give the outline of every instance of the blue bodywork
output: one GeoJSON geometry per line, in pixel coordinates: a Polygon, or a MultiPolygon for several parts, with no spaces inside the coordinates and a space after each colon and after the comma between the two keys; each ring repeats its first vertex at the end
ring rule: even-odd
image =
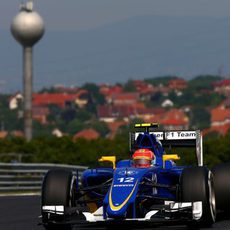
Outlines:
{"type": "Polygon", "coordinates": [[[134,168],[132,160],[124,160],[117,162],[115,169],[109,168],[87,169],[89,170],[84,171],[82,178],[82,183],[83,187],[91,187],[97,189],[92,189],[88,195],[91,199],[95,199],[94,203],[98,208],[103,206],[103,219],[111,218],[116,219],[131,218],[140,218],[145,216],[149,209],[154,205],[164,204],[164,200],[177,201],[179,198],[178,191],[178,187],[180,176],[184,167],[180,167],[170,160],[163,162],[163,155],[165,152],[161,142],[157,139],[155,135],[148,132],[144,132],[139,134],[134,143],[134,149],[148,148],[152,150],[156,157],[150,168],[134,168]],[[102,186],[110,184],[108,186],[102,186]]]}

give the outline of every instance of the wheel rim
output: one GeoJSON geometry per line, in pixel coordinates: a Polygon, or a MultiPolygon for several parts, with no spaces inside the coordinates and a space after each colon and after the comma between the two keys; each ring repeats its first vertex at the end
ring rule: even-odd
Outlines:
{"type": "Polygon", "coordinates": [[[213,221],[215,221],[216,217],[216,206],[215,193],[213,187],[214,189],[213,185],[214,187],[213,182],[213,176],[211,172],[209,170],[209,177],[208,181],[209,191],[209,202],[211,214],[213,221]]]}
{"type": "Polygon", "coordinates": [[[75,196],[76,182],[76,177],[74,176],[72,176],[70,187],[69,203],[69,207],[74,207],[75,205],[75,196]]]}

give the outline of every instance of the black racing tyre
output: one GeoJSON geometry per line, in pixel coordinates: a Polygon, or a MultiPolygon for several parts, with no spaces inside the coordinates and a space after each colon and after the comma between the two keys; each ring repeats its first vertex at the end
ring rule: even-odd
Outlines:
{"type": "MultiPolygon", "coordinates": [[[[62,205],[65,207],[74,207],[75,205],[76,183],[76,178],[73,174],[72,171],[65,169],[53,169],[49,171],[48,171],[44,178],[42,188],[41,201],[41,205],[44,206],[53,206],[62,205]]],[[[48,223],[52,220],[58,221],[60,219],[56,219],[56,217],[60,218],[61,215],[50,215],[46,213],[42,212],[42,219],[44,226],[50,226],[46,228],[51,229],[52,229],[51,225],[48,223]]]]}
{"type": "Polygon", "coordinates": [[[209,227],[215,222],[216,216],[216,212],[215,195],[213,185],[213,176],[210,170],[209,170],[205,167],[200,167],[196,166],[198,167],[185,168],[182,173],[180,180],[181,197],[181,201],[184,202],[189,202],[202,201],[202,215],[200,219],[196,221],[193,221],[192,224],[197,227],[209,227]]]}
{"type": "Polygon", "coordinates": [[[230,206],[230,163],[221,163],[223,164],[216,165],[212,170],[213,175],[214,179],[214,188],[216,197],[216,201],[217,209],[222,211],[229,212],[228,210],[230,206]]]}

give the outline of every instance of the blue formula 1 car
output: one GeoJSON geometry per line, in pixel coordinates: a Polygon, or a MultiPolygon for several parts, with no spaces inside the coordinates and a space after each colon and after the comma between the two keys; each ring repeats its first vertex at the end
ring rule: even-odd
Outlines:
{"type": "Polygon", "coordinates": [[[210,226],[215,222],[216,216],[216,203],[213,180],[213,174],[207,167],[203,166],[202,139],[200,131],[156,131],[156,124],[136,124],[137,131],[130,133],[130,148],[132,159],[124,160],[117,162],[115,156],[104,156],[99,160],[112,162],[113,167],[109,168],[102,168],[88,169],[84,171],[80,182],[77,172],[60,169],[51,170],[46,175],[43,182],[41,208],[43,224],[48,230],[58,225],[79,224],[96,224],[109,227],[119,223],[138,224],[150,224],[166,222],[169,223],[183,223],[205,227],[210,226]],[[175,162],[180,158],[177,154],[166,154],[164,148],[166,147],[193,147],[197,157],[197,166],[177,166],[175,162]]]}

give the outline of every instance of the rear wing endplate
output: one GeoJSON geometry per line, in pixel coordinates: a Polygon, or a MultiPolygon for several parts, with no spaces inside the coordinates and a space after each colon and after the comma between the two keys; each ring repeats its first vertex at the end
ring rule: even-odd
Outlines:
{"type": "MultiPolygon", "coordinates": [[[[195,130],[197,131],[157,131],[149,132],[149,134],[152,134],[156,136],[156,139],[160,141],[164,148],[165,147],[195,147],[196,149],[196,153],[198,164],[199,166],[203,166],[203,141],[202,136],[200,130],[195,130]]],[[[130,140],[130,147],[132,150],[132,146],[139,134],[144,134],[144,132],[134,132],[136,133],[131,133],[130,140]]]]}

